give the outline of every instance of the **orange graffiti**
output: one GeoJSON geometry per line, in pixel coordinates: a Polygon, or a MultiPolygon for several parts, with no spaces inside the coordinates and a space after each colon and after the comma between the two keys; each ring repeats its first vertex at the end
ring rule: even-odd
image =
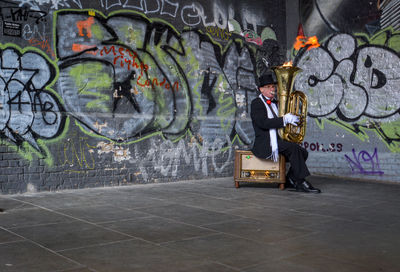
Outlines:
{"type": "Polygon", "coordinates": [[[296,43],[295,41],[294,47],[297,51],[298,50],[301,48],[308,46],[307,50],[311,50],[310,49],[319,47],[320,45],[316,36],[308,37],[308,38],[304,36],[300,35],[296,37],[296,43]]]}
{"type": "Polygon", "coordinates": [[[85,36],[84,35],[83,31],[85,28],[87,37],[91,38],[92,34],[91,29],[91,27],[94,22],[94,17],[90,17],[86,20],[80,21],[79,20],[76,24],[79,31],[79,35],[81,36],[85,36]]]}
{"type": "MultiPolygon", "coordinates": [[[[72,51],[77,52],[81,52],[88,49],[93,49],[97,47],[89,45],[75,44],[75,42],[72,46],[72,51]]],[[[87,53],[91,54],[96,55],[98,50],[94,50],[96,51],[88,51],[87,53]]]]}

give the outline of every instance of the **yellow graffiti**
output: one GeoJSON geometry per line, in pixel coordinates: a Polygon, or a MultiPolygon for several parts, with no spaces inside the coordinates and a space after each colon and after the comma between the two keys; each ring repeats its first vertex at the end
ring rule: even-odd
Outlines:
{"type": "Polygon", "coordinates": [[[79,142],[78,144],[74,142],[75,137],[72,138],[70,138],[61,146],[63,150],[61,152],[63,155],[64,161],[62,161],[62,165],[68,165],[72,168],[73,167],[78,166],[79,169],[67,170],[68,171],[78,172],[84,170],[93,170],[95,167],[95,161],[93,155],[94,150],[95,146],[92,146],[87,143],[87,137],[78,137],[79,142]]]}
{"type": "Polygon", "coordinates": [[[206,28],[207,32],[208,33],[213,36],[217,38],[219,38],[223,40],[228,40],[231,38],[232,34],[226,29],[222,29],[214,26],[210,26],[206,28]]]}

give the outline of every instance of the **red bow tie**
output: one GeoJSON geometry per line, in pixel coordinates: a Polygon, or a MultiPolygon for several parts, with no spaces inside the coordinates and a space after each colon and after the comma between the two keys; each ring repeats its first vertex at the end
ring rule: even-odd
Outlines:
{"type": "Polygon", "coordinates": [[[271,101],[271,99],[267,99],[264,95],[263,97],[265,102],[269,105],[272,103],[277,103],[277,101],[274,97],[271,101]]]}

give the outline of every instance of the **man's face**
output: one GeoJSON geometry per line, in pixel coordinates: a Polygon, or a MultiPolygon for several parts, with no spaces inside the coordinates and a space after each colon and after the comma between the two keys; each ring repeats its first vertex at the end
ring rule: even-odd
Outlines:
{"type": "Polygon", "coordinates": [[[261,93],[266,97],[270,99],[273,99],[275,95],[276,91],[276,85],[274,84],[267,84],[269,85],[265,85],[259,88],[261,93]]]}

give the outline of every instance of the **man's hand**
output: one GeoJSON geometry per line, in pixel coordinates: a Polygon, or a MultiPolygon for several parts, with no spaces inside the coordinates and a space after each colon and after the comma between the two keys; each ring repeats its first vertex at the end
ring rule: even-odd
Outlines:
{"type": "Polygon", "coordinates": [[[283,116],[284,122],[285,127],[287,124],[291,124],[295,126],[297,126],[299,121],[299,117],[296,115],[289,113],[288,113],[283,116]]]}

